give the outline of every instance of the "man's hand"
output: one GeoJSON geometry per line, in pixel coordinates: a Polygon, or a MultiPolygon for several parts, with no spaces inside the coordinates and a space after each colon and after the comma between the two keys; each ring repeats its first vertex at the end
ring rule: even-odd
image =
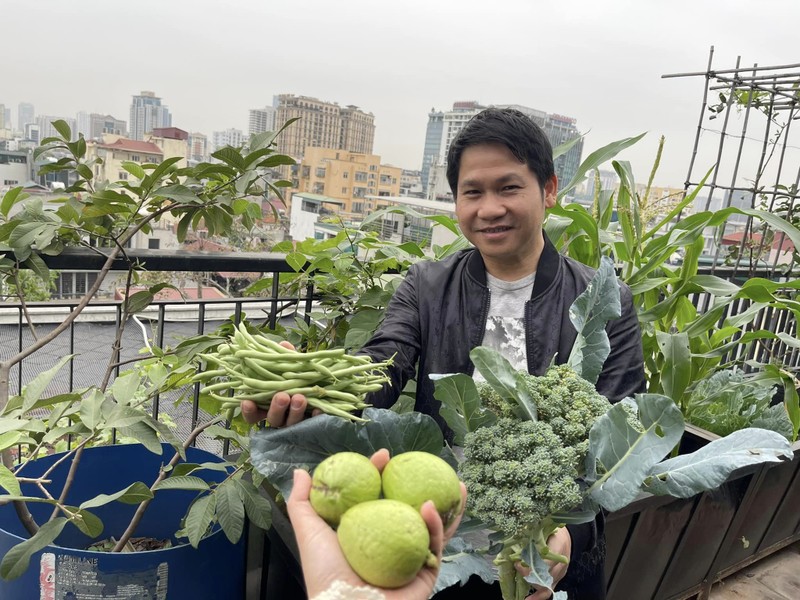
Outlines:
{"type": "MultiPolygon", "coordinates": [[[[295,424],[303,420],[307,404],[305,396],[298,394],[291,396],[284,392],[277,392],[273,397],[268,411],[260,409],[254,402],[247,400],[241,402],[242,416],[247,423],[254,424],[266,420],[271,427],[282,427],[295,424]]],[[[295,349],[293,345],[286,341],[281,341],[280,345],[291,350],[295,349]]]]}
{"type": "MultiPolygon", "coordinates": [[[[566,527],[561,527],[547,539],[547,544],[551,551],[569,557],[571,552],[571,537],[566,527]]],[[[553,580],[552,585],[553,589],[563,578],[567,574],[568,564],[546,560],[544,562],[548,565],[550,574],[553,580]]],[[[538,590],[525,598],[525,600],[548,600],[552,595],[549,590],[538,590]]],[[[518,572],[525,576],[530,574],[531,568],[523,567],[518,562],[515,566],[518,572]]],[[[536,586],[532,586],[532,590],[536,590],[536,586]]]]}
{"type": "MultiPolygon", "coordinates": [[[[342,552],[335,531],[317,515],[309,501],[311,478],[307,472],[297,468],[294,473],[294,484],[287,503],[287,508],[296,536],[308,597],[312,598],[329,588],[337,580],[359,587],[368,585],[351,569],[342,552]]],[[[432,592],[439,570],[425,566],[410,584],[398,589],[382,590],[387,600],[426,600],[432,592]]],[[[432,502],[428,501],[421,507],[420,512],[428,527],[430,536],[430,548],[440,560],[443,547],[454,533],[460,521],[461,516],[444,532],[441,519],[432,502]]],[[[389,452],[382,448],[370,458],[378,469],[382,470],[389,461],[389,452]]],[[[466,506],[466,487],[461,483],[462,506],[466,506]]]]}

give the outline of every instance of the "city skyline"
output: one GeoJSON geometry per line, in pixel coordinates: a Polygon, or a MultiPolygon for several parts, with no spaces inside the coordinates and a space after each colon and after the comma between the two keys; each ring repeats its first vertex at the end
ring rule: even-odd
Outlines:
{"type": "Polygon", "coordinates": [[[15,127],[19,102],[34,103],[36,114],[74,117],[80,110],[127,120],[132,97],[150,89],[169,107],[175,127],[207,135],[233,128],[248,132],[249,110],[271,105],[273,95],[286,93],[309,96],[344,106],[352,104],[375,116],[375,152],[388,164],[415,170],[421,167],[429,111],[448,109],[454,102],[474,100],[483,104],[518,104],[575,118],[579,130],[585,133],[584,155],[615,140],[648,132],[647,137],[620,156],[632,162],[638,179],[647,179],[661,134],[667,137],[657,184],[682,185],[688,167],[704,85],[703,78],[662,79],[662,74],[706,71],[709,47],[715,46],[714,68],[731,68],[740,54],[743,64],[777,65],[798,62],[788,31],[794,16],[800,16],[800,5],[780,0],[761,2],[733,0],[723,6],[679,0],[667,3],[573,1],[565,5],[499,0],[490,6],[473,1],[425,3],[414,0],[393,6],[357,1],[335,6],[313,0],[308,10],[247,1],[224,6],[206,1],[141,2],[136,13],[124,13],[122,5],[81,0],[69,4],[43,0],[36,3],[13,2],[4,13],[11,26],[0,45],[21,50],[0,65],[0,103],[9,108],[15,127]],[[133,52],[116,38],[141,41],[142,52],[133,52]],[[25,22],[36,23],[39,34],[35,42],[24,30],[25,22]],[[158,33],[158,44],[144,43],[152,33],[158,33]],[[55,51],[66,43],[71,52],[55,51]],[[744,25],[752,35],[740,34],[744,25]]]}

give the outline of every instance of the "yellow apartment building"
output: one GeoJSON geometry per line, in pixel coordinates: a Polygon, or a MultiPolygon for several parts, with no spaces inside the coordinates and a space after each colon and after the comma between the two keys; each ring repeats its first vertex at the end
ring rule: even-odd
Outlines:
{"type": "Polygon", "coordinates": [[[342,201],[341,213],[357,215],[366,215],[382,204],[378,198],[368,198],[369,196],[382,197],[399,196],[402,168],[380,164],[380,155],[359,153],[320,147],[306,147],[302,160],[296,168],[294,192],[304,192],[322,195],[342,201]]]}

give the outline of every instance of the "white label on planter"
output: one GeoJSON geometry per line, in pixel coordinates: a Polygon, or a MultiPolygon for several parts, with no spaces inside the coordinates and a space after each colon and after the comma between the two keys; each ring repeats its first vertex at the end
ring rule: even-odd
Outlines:
{"type": "Polygon", "coordinates": [[[97,559],[50,553],[43,553],[40,565],[40,600],[138,600],[145,598],[156,600],[167,600],[168,567],[167,563],[161,563],[158,567],[138,571],[122,572],[104,572],[99,569],[97,559]]]}

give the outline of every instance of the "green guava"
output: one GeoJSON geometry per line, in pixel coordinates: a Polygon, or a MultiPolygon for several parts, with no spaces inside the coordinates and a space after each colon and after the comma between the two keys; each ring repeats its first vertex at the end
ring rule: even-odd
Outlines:
{"type": "Polygon", "coordinates": [[[393,500],[381,499],[361,503],[351,508],[342,516],[337,535],[343,554],[354,571],[367,583],[384,588],[398,588],[410,583],[424,565],[434,568],[439,564],[436,556],[429,550],[430,540],[427,525],[417,510],[405,503],[393,500]]]}
{"type": "Polygon", "coordinates": [[[380,473],[367,457],[353,452],[341,452],[324,459],[313,472],[310,494],[310,503],[317,513],[334,528],[338,525],[343,514],[351,507],[362,502],[379,499],[381,491],[381,478],[380,473]]]}
{"type": "Polygon", "coordinates": [[[423,503],[428,500],[433,501],[446,529],[462,511],[460,482],[457,474],[451,466],[441,458],[428,452],[412,451],[396,455],[391,459],[382,471],[382,489],[385,498],[397,500],[410,505],[418,511],[423,503]]]}

